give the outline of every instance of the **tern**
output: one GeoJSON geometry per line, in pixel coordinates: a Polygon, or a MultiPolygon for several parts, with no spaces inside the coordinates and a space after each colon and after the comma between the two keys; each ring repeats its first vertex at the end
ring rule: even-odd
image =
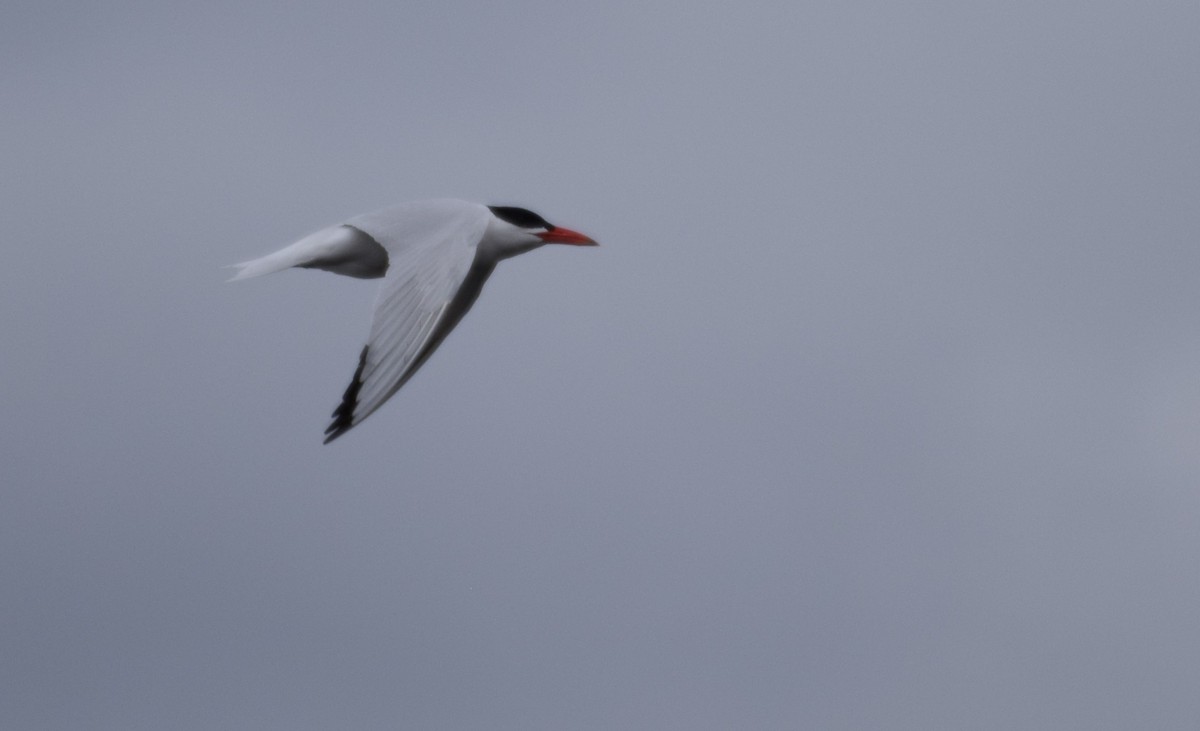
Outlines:
{"type": "Polygon", "coordinates": [[[491,206],[449,199],[402,203],[349,219],[345,223],[320,230],[268,256],[232,265],[237,271],[230,282],[297,267],[321,269],[356,278],[384,278],[376,301],[370,333],[353,376],[325,432],[325,444],[343,435],[379,408],[414,375],[469,310],[498,262],[551,243],[593,247],[597,242],[582,233],[554,225],[530,210],[511,206],[491,206]]]}

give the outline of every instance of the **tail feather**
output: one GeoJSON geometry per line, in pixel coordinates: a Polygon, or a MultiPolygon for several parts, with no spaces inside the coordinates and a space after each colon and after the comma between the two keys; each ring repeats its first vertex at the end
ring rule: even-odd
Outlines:
{"type": "Polygon", "coordinates": [[[298,265],[291,257],[280,256],[288,252],[287,248],[272,254],[256,259],[230,265],[224,268],[237,270],[228,281],[234,281],[256,277],[280,271],[298,265]]]}
{"type": "Polygon", "coordinates": [[[237,270],[230,282],[264,275],[294,267],[318,268],[349,276],[363,278],[374,278],[382,276],[386,270],[388,260],[386,251],[368,235],[354,227],[342,225],[324,229],[308,236],[280,250],[262,257],[228,266],[237,270]]]}

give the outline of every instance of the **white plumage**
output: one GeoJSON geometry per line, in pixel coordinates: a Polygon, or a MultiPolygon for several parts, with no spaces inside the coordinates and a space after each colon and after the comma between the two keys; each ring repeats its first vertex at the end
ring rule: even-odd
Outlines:
{"type": "Polygon", "coordinates": [[[595,245],[588,236],[552,225],[527,209],[484,205],[456,200],[434,200],[404,203],[352,218],[347,223],[318,231],[272,254],[233,266],[239,269],[231,281],[263,275],[292,267],[317,268],[359,278],[384,278],[376,303],[370,334],[361,354],[359,365],[326,432],[326,443],[340,436],[376,410],[408,381],[471,307],[498,261],[550,243],[595,245]]]}

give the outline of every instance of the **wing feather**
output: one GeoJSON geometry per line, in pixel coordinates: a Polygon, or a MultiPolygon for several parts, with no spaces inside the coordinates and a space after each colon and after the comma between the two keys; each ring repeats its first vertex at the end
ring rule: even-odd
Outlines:
{"type": "Polygon", "coordinates": [[[353,378],[326,431],[326,444],[362,421],[389,399],[420,367],[464,315],[477,296],[494,265],[476,261],[477,245],[486,228],[488,212],[483,206],[445,200],[415,210],[404,204],[351,220],[349,224],[369,234],[386,249],[389,259],[388,270],[377,298],[370,334],[353,378]]]}

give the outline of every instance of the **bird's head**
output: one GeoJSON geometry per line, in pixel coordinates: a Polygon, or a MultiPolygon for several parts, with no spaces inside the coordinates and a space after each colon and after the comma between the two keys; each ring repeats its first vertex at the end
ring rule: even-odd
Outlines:
{"type": "Polygon", "coordinates": [[[584,234],[551,224],[539,215],[524,208],[508,206],[488,206],[493,216],[488,226],[485,239],[499,258],[505,258],[519,254],[548,243],[555,243],[582,246],[594,246],[598,243],[584,234]]]}

